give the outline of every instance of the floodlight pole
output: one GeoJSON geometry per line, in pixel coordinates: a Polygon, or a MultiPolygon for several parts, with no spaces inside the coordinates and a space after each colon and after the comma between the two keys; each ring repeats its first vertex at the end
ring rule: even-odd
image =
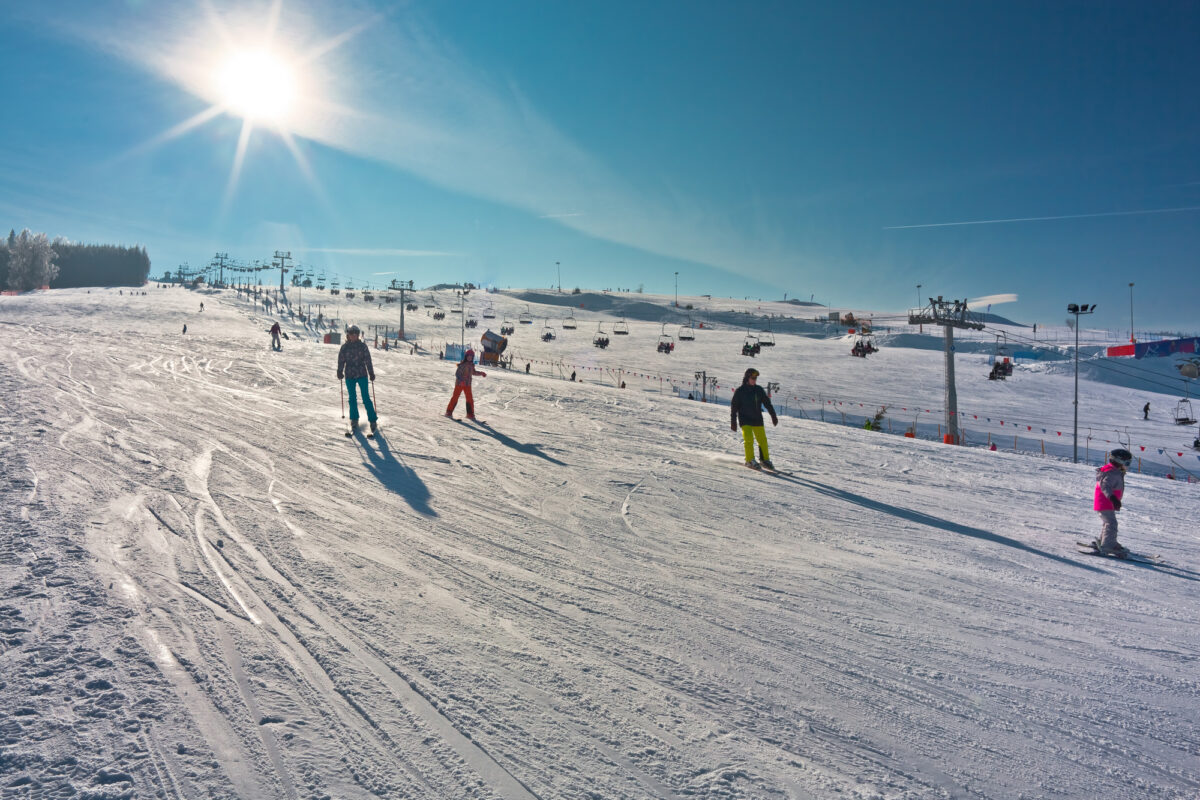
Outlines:
{"type": "Polygon", "coordinates": [[[966,300],[944,301],[940,295],[936,300],[932,299],[928,307],[910,312],[909,323],[921,325],[926,322],[943,327],[945,335],[945,353],[946,375],[945,397],[946,415],[946,443],[961,444],[958,422],[957,398],[954,369],[954,351],[953,328],[980,330],[984,328],[984,324],[970,314],[966,300]]]}
{"type": "Polygon", "coordinates": [[[1081,305],[1072,303],[1068,305],[1068,312],[1075,315],[1075,353],[1074,400],[1073,439],[1073,463],[1078,463],[1078,399],[1079,361],[1079,315],[1094,313],[1095,304],[1089,305],[1085,304],[1081,305]]]}
{"type": "Polygon", "coordinates": [[[1133,292],[1134,282],[1129,282],[1130,294],[1130,308],[1131,328],[1130,343],[1135,345],[1136,341],[1134,330],[1133,303],[1133,292]]]}
{"type": "Polygon", "coordinates": [[[678,278],[679,272],[675,270],[674,274],[675,278],[675,295],[674,306],[678,309],[678,278]]]}
{"type": "Polygon", "coordinates": [[[556,266],[558,286],[558,293],[560,294],[562,293],[561,284],[561,273],[560,262],[556,261],[556,266]]]}

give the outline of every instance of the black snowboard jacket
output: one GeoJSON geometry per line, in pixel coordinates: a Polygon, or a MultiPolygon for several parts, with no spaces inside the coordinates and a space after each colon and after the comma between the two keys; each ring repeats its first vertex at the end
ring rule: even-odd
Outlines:
{"type": "Polygon", "coordinates": [[[731,402],[731,424],[736,426],[739,422],[743,426],[760,426],[764,425],[761,407],[765,406],[773,421],[777,419],[777,415],[767,394],[762,387],[745,382],[734,392],[731,402]]]}

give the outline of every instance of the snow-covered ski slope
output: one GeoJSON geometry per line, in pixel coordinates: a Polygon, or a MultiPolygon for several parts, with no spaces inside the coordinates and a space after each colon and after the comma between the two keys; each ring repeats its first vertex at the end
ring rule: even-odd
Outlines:
{"type": "MultiPolygon", "coordinates": [[[[725,407],[686,401],[630,380],[626,389],[495,369],[475,383],[477,410],[491,428],[444,419],[454,365],[401,351],[374,352],[382,436],[343,438],[334,348],[289,321],[282,353],[269,350],[269,318],[232,294],[151,289],[137,297],[111,290],[62,290],[0,299],[0,795],[16,797],[417,798],[1191,798],[1200,794],[1200,623],[1195,612],[1200,590],[1200,486],[1131,473],[1120,538],[1135,551],[1163,557],[1164,567],[1080,555],[1074,542],[1094,536],[1093,468],[1038,457],[947,446],[785,416],[768,434],[781,477],[747,471],[725,407]]],[[[660,327],[644,321],[602,353],[589,345],[600,315],[576,309],[579,327],[548,346],[519,331],[513,345],[525,359],[711,371],[731,383],[750,362],[787,388],[826,381],[873,396],[940,397],[940,352],[891,348],[867,360],[846,357],[844,343],[788,335],[754,361],[736,356],[742,333],[720,328],[663,356],[653,350],[660,327]]],[[[1023,414],[1064,415],[1062,396],[1019,374],[1004,385],[975,384],[962,368],[962,405],[992,388],[1023,414]]],[[[1080,419],[1143,398],[1085,381],[1080,419]]],[[[426,341],[450,341],[453,314],[440,329],[420,310],[409,327],[426,341]]],[[[399,315],[386,306],[345,321],[379,325],[399,315]]]]}

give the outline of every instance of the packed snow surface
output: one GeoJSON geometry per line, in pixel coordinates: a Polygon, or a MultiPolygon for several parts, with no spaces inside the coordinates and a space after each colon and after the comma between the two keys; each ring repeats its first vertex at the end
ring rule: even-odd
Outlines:
{"type": "MultiPolygon", "coordinates": [[[[776,345],[752,360],[737,354],[747,330],[720,323],[660,355],[654,343],[679,328],[629,317],[631,332],[600,351],[590,339],[622,319],[619,310],[574,309],[577,330],[562,329],[563,305],[472,293],[474,314],[493,303],[496,314],[464,339],[528,310],[538,320],[512,336],[513,370],[492,369],[474,385],[481,425],[443,417],[454,369],[435,352],[461,335],[457,314],[436,324],[423,307],[406,321],[418,346],[373,351],[382,435],[345,437],[335,348],[295,318],[281,318],[289,339],[273,353],[266,330],[275,318],[233,292],[61,290],[0,299],[0,793],[6,797],[321,798],[1195,798],[1200,792],[1199,486],[1132,471],[1121,516],[1121,541],[1160,564],[1121,562],[1077,553],[1075,542],[1095,537],[1094,465],[823,424],[810,409],[767,430],[779,476],[747,471],[727,406],[683,400],[666,385],[708,370],[723,400],[750,363],[788,394],[934,407],[941,398],[941,353],[890,347],[866,360],[847,357],[848,341],[780,319],[776,345]],[[554,316],[555,341],[538,339],[554,316]]],[[[987,382],[983,355],[960,356],[960,406],[1061,424],[1070,417],[1071,374],[1021,369],[1009,382],[987,382]]],[[[1080,418],[1109,432],[1128,426],[1151,443],[1175,435],[1161,396],[1083,380],[1080,418]],[[1156,419],[1137,429],[1144,400],[1153,399],[1156,419]]],[[[358,305],[314,292],[325,316],[365,325],[397,324],[398,307],[358,305]]],[[[743,302],[730,313],[813,314],[782,302],[766,312],[743,302]]]]}

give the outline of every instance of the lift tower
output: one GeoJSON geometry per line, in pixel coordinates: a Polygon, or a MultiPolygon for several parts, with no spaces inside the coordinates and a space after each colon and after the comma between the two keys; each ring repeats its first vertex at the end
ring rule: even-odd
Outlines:
{"type": "Polygon", "coordinates": [[[944,301],[941,295],[934,299],[930,297],[930,304],[924,308],[911,310],[909,314],[909,324],[926,324],[942,326],[945,333],[945,353],[946,375],[945,393],[946,433],[944,441],[953,444],[961,444],[958,422],[956,387],[955,383],[953,330],[957,328],[979,330],[985,327],[978,317],[969,313],[967,300],[944,301]]]}

